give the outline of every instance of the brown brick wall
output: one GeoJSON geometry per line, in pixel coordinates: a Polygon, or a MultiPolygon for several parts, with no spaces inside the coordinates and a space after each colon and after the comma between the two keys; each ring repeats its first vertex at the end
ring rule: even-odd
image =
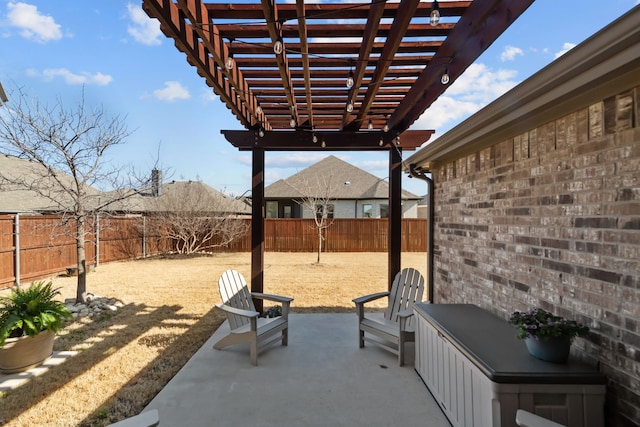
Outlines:
{"type": "Polygon", "coordinates": [[[435,186],[435,303],[475,303],[506,319],[512,311],[538,306],[585,323],[593,329],[590,337],[575,341],[574,355],[596,361],[609,380],[607,395],[607,426],[640,425],[640,263],[640,91],[640,87],[615,96],[505,141],[498,141],[491,147],[432,169],[435,186]]]}

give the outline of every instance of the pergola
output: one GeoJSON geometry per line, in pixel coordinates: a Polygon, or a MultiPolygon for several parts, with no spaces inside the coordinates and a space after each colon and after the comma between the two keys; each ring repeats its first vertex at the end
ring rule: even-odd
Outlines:
{"type": "Polygon", "coordinates": [[[262,291],[264,246],[264,151],[351,150],[384,150],[389,152],[389,285],[400,268],[402,150],[414,150],[429,139],[434,131],[408,129],[418,118],[527,8],[534,0],[490,0],[427,2],[415,0],[355,2],[303,1],[277,3],[273,0],[233,2],[193,0],[142,0],[142,6],[148,15],[159,20],[164,34],[169,37],[237,119],[244,130],[222,130],[226,139],[238,149],[252,152],[252,291],[262,291]]]}

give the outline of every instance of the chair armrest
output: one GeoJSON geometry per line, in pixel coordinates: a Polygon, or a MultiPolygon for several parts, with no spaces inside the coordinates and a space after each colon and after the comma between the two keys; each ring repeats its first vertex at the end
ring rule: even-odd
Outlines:
{"type": "Polygon", "coordinates": [[[284,303],[285,302],[292,302],[293,298],[276,295],[260,293],[256,292],[251,292],[251,296],[256,298],[259,299],[267,300],[284,303]]]}
{"type": "Polygon", "coordinates": [[[352,301],[357,305],[363,304],[384,297],[388,297],[391,293],[387,291],[385,292],[381,292],[367,295],[357,298],[353,299],[352,301]]]}
{"type": "Polygon", "coordinates": [[[414,313],[412,309],[408,309],[408,310],[399,311],[397,315],[401,318],[407,318],[413,315],[414,313]]]}
{"type": "Polygon", "coordinates": [[[237,315],[250,318],[259,316],[259,312],[255,311],[239,309],[225,304],[216,304],[216,306],[226,312],[237,315]]]}
{"type": "Polygon", "coordinates": [[[368,302],[376,300],[384,297],[388,297],[390,294],[389,290],[385,292],[381,292],[367,295],[351,300],[355,303],[356,309],[356,313],[360,322],[362,322],[364,318],[365,314],[364,304],[368,302]]]}
{"type": "Polygon", "coordinates": [[[399,330],[400,332],[404,332],[406,331],[408,319],[414,314],[412,309],[408,309],[410,310],[403,310],[399,312],[398,311],[397,317],[398,315],[398,322],[399,330]]]}
{"type": "Polygon", "coordinates": [[[565,427],[565,426],[521,409],[518,409],[516,413],[516,422],[518,426],[527,427],[565,427]]]}
{"type": "Polygon", "coordinates": [[[282,316],[286,319],[288,319],[289,309],[290,311],[290,305],[293,300],[293,298],[276,295],[255,292],[250,295],[258,299],[259,299],[282,303],[282,316]]]}

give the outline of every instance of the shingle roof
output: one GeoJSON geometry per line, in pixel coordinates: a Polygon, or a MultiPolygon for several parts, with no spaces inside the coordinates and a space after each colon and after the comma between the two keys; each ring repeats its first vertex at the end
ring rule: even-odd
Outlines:
{"type": "MultiPolygon", "coordinates": [[[[204,192],[203,202],[220,209],[220,212],[240,214],[250,214],[251,210],[249,206],[242,201],[231,198],[203,183],[198,181],[174,181],[170,183],[163,184],[161,196],[158,198],[138,193],[108,206],[107,211],[146,212],[158,210],[163,197],[188,191],[204,192]]],[[[64,211],[63,206],[70,208],[72,204],[71,199],[56,185],[49,189],[50,194],[61,202],[56,203],[43,196],[36,191],[23,189],[5,182],[0,185],[0,213],[47,212],[53,212],[64,211]]],[[[42,166],[35,162],[7,155],[0,155],[0,176],[4,176],[10,180],[17,178],[24,182],[33,183],[42,183],[42,166]]],[[[110,199],[116,199],[121,197],[121,192],[104,192],[88,187],[88,192],[91,197],[90,203],[104,202],[110,199]]],[[[70,181],[70,177],[61,173],[61,179],[70,181]]]]}
{"type": "MultiPolygon", "coordinates": [[[[334,156],[330,155],[322,160],[285,179],[279,180],[265,188],[265,198],[271,199],[278,198],[301,198],[309,195],[307,188],[312,188],[322,191],[330,187],[332,191],[331,198],[338,199],[387,199],[389,195],[389,185],[387,181],[354,166],[334,156]]],[[[420,197],[410,192],[402,190],[402,199],[420,199],[420,197]]]]}
{"type": "MultiPolygon", "coordinates": [[[[193,210],[196,204],[207,210],[214,206],[216,213],[248,215],[252,212],[249,205],[241,200],[232,198],[199,181],[173,181],[161,184],[161,191],[159,196],[155,197],[147,193],[138,193],[110,205],[107,210],[113,211],[134,212],[138,213],[163,211],[172,207],[179,208],[179,204],[185,202],[191,198],[189,210],[193,210]]],[[[114,198],[118,196],[114,194],[114,198]]]]}
{"type": "Polygon", "coordinates": [[[173,182],[163,184],[161,193],[158,199],[158,203],[147,203],[147,210],[151,211],[162,206],[163,198],[174,197],[180,201],[180,194],[197,193],[201,195],[200,202],[203,206],[210,206],[215,207],[218,212],[225,213],[250,214],[251,210],[247,204],[240,200],[234,199],[199,181],[171,181],[173,182]]]}
{"type": "MultiPolygon", "coordinates": [[[[55,212],[67,209],[63,208],[72,206],[72,200],[61,187],[50,178],[42,178],[48,176],[41,165],[35,162],[9,155],[0,154],[0,212],[11,213],[36,212],[55,212]],[[30,190],[21,185],[15,184],[16,180],[41,189],[41,191],[30,190]],[[39,193],[46,193],[50,196],[46,197],[39,193]]],[[[98,197],[102,193],[88,186],[87,191],[90,197],[98,197]]],[[[71,187],[71,178],[61,171],[58,178],[62,181],[67,181],[71,187]]]]}

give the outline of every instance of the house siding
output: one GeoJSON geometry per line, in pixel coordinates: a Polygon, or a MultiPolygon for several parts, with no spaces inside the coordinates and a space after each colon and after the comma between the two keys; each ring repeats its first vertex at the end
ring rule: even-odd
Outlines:
{"type": "Polygon", "coordinates": [[[435,186],[434,279],[435,303],[474,303],[506,319],[512,311],[538,306],[585,323],[591,328],[590,337],[575,340],[573,354],[596,363],[609,380],[606,403],[607,426],[639,426],[640,418],[640,127],[640,86],[605,99],[546,124],[466,156],[432,167],[435,186]]]}
{"type": "MultiPolygon", "coordinates": [[[[372,218],[380,218],[381,209],[381,205],[389,205],[388,200],[373,199],[369,200],[336,200],[331,202],[334,206],[334,218],[363,218],[363,205],[368,204],[372,204],[372,218]]],[[[417,218],[417,210],[418,200],[403,200],[402,203],[403,218],[417,218]]],[[[302,210],[302,218],[313,218],[314,213],[305,206],[302,210]]]]}
{"type": "Polygon", "coordinates": [[[402,204],[403,218],[418,218],[418,200],[403,200],[402,204]]]}
{"type": "MultiPolygon", "coordinates": [[[[334,205],[334,218],[354,218],[355,200],[333,200],[329,203],[334,205]]],[[[305,205],[302,210],[302,218],[313,218],[316,212],[313,212],[305,205]]]]}

